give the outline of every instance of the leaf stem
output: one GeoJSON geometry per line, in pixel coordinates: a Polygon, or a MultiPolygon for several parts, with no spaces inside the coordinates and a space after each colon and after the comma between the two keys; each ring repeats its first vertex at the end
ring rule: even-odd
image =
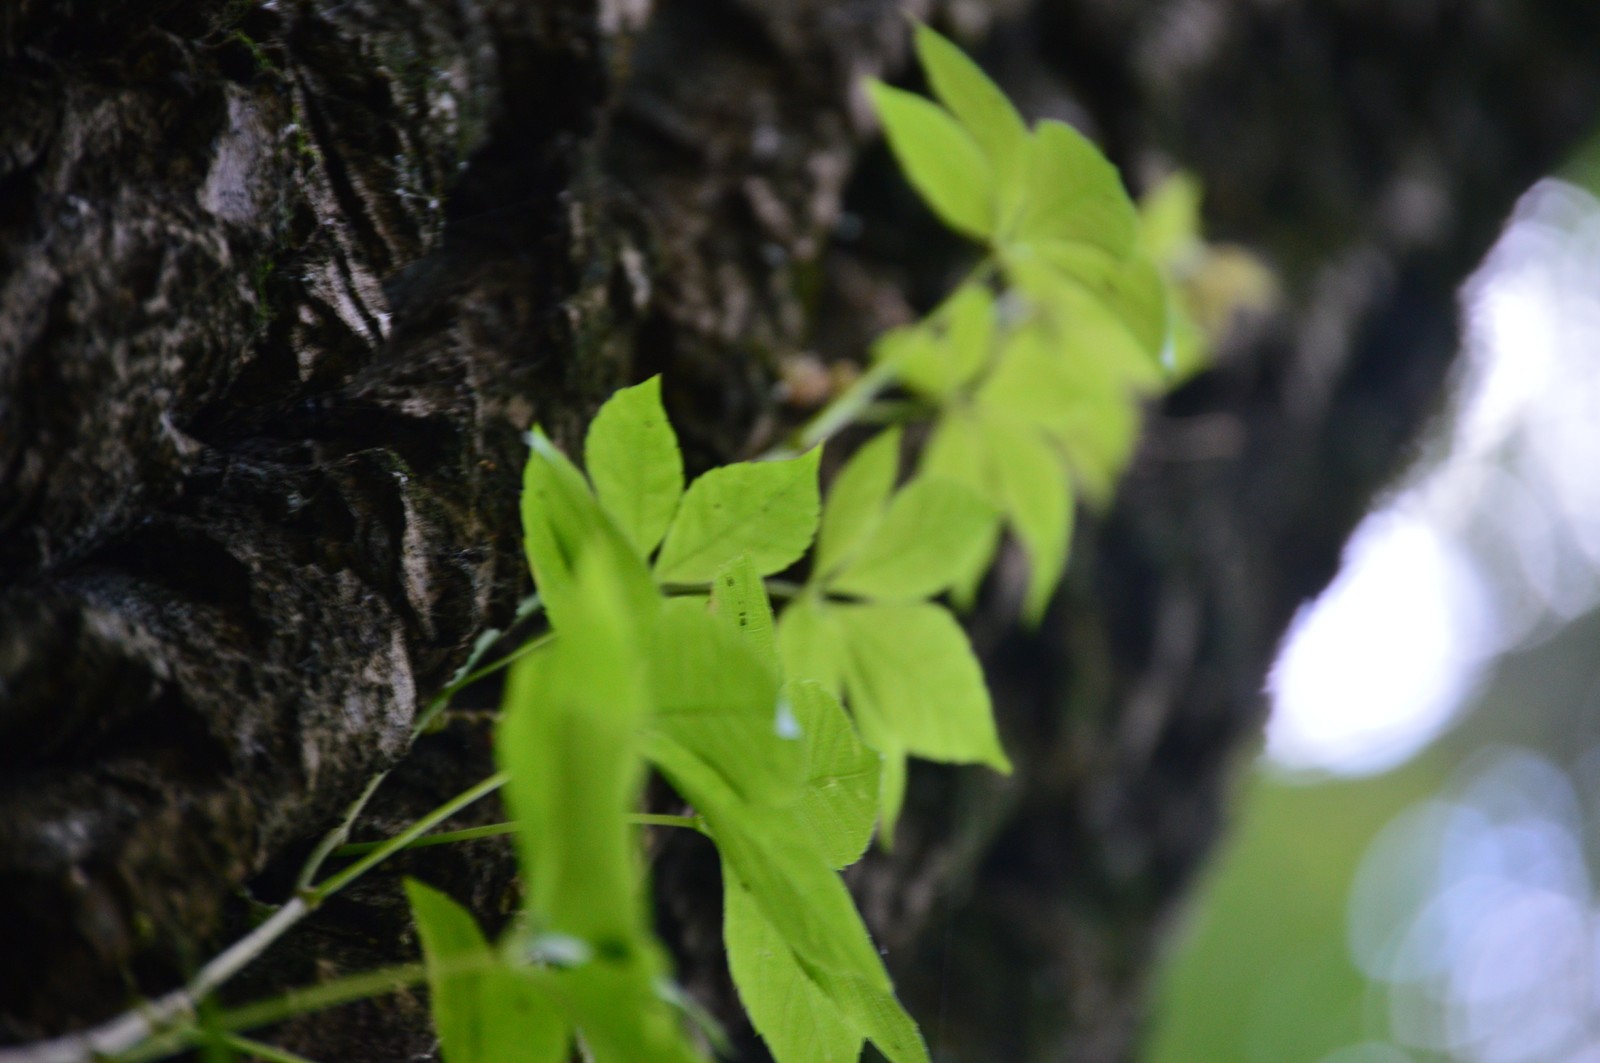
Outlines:
{"type": "Polygon", "coordinates": [[[219,1034],[219,1042],[236,1051],[245,1053],[270,1063],[314,1063],[305,1057],[276,1046],[231,1033],[219,1034]]]}
{"type": "MultiPolygon", "coordinates": [[[[521,826],[515,822],[502,822],[476,827],[427,835],[416,838],[402,848],[412,849],[459,842],[463,842],[515,833],[521,826]]],[[[375,851],[386,844],[385,840],[345,844],[334,854],[343,857],[356,856],[375,851]]]]}
{"type": "Polygon", "coordinates": [[[550,631],[528,641],[506,655],[463,676],[447,686],[442,696],[446,698],[451,697],[462,689],[506,667],[525,656],[545,647],[556,638],[556,632],[550,631]]]}
{"type": "Polygon", "coordinates": [[[379,844],[359,860],[312,888],[304,895],[314,907],[396,852],[406,848],[435,825],[449,818],[464,808],[503,787],[510,777],[504,772],[499,772],[456,796],[415,821],[402,832],[379,844]]]}
{"type": "Polygon", "coordinates": [[[889,362],[881,362],[874,365],[859,377],[841,394],[798,431],[790,444],[777,446],[761,457],[766,459],[795,457],[826,441],[843,428],[856,421],[862,412],[876,400],[881,392],[893,384],[896,379],[895,367],[889,362]]]}
{"type": "Polygon", "coordinates": [[[442,821],[504,785],[508,776],[499,772],[439,806],[353,864],[315,886],[297,892],[262,923],[207,962],[186,985],[87,1030],[12,1048],[0,1048],[0,1063],[84,1063],[107,1056],[118,1057],[142,1046],[153,1049],[169,1043],[168,1035],[178,1035],[177,1047],[132,1059],[156,1058],[185,1046],[196,1030],[195,1021],[200,1002],[247,965],[326,899],[442,821]]]}
{"type": "Polygon", "coordinates": [[[628,822],[635,825],[659,826],[689,829],[705,833],[705,824],[701,817],[680,815],[637,813],[626,817],[628,822]]]}

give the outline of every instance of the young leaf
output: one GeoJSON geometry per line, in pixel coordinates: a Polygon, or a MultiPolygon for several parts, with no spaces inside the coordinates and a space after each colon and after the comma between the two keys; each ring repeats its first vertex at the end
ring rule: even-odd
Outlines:
{"type": "Polygon", "coordinates": [[[662,583],[709,583],[723,566],[744,553],[759,574],[767,575],[789,566],[803,554],[815,534],[820,506],[817,476],[820,447],[810,452],[794,460],[739,463],[712,469],[693,482],[683,498],[655,563],[655,578],[662,583]]]}
{"type": "Polygon", "coordinates": [[[1200,229],[1201,188],[1194,176],[1180,171],[1166,177],[1143,195],[1139,205],[1139,246],[1152,260],[1170,265],[1185,261],[1203,250],[1200,229]]]}
{"type": "Polygon", "coordinates": [[[521,506],[525,550],[545,609],[558,631],[564,624],[566,615],[580,593],[575,586],[580,559],[588,555],[595,566],[607,568],[627,599],[625,609],[639,614],[649,610],[657,594],[637,551],[599,507],[581,473],[571,463],[537,427],[530,434],[531,449],[525,470],[521,506]]]}
{"type": "Polygon", "coordinates": [[[919,24],[914,32],[918,55],[936,96],[955,116],[979,144],[991,165],[999,185],[1015,183],[1020,172],[1028,135],[1024,122],[1008,98],[981,69],[955,45],[925,25],[919,24]]]}
{"type": "MultiPolygon", "coordinates": [[[[923,475],[951,478],[982,494],[996,507],[1003,503],[996,477],[992,475],[987,440],[971,411],[951,409],[940,418],[922,458],[923,475]]],[[[955,573],[951,586],[951,596],[958,608],[967,609],[973,604],[981,581],[988,570],[999,545],[1000,521],[996,514],[977,537],[978,544],[969,551],[965,569],[955,573]]]]}
{"type": "Polygon", "coordinates": [[[524,973],[505,966],[484,939],[472,915],[446,895],[411,878],[404,883],[422,943],[435,1026],[446,1063],[502,1063],[510,1058],[535,1063],[561,1063],[566,1059],[571,1030],[565,1020],[524,973]]]}
{"type": "Polygon", "coordinates": [[[891,148],[908,180],[934,212],[952,229],[983,241],[993,233],[995,224],[995,180],[990,166],[972,135],[940,107],[919,96],[870,80],[867,87],[891,148]]]}
{"type": "Polygon", "coordinates": [[[836,698],[842,693],[843,676],[848,657],[842,633],[834,622],[831,609],[816,595],[808,593],[790,603],[778,619],[777,642],[784,673],[790,680],[813,680],[836,698]]]}
{"type": "Polygon", "coordinates": [[[636,631],[649,620],[633,607],[611,571],[591,551],[580,555],[559,639],[543,652],[525,657],[511,669],[496,745],[497,758],[510,777],[505,795],[510,811],[523,828],[516,835],[527,892],[528,907],[540,928],[569,935],[602,950],[634,952],[647,935],[635,838],[622,817],[635,806],[645,773],[636,736],[649,708],[644,661],[636,631]]]}
{"type": "MultiPolygon", "coordinates": [[[[547,977],[546,982],[561,1000],[567,1014],[579,1029],[586,1052],[584,1058],[597,1063],[708,1063],[704,1056],[688,1044],[674,1011],[660,993],[657,977],[639,956],[609,961],[603,958],[547,977]]],[[[496,1063],[523,1058],[515,1053],[500,1057],[496,1063]]]]}
{"type": "Polygon", "coordinates": [[[893,329],[879,337],[872,347],[872,357],[877,363],[892,363],[897,380],[908,389],[937,401],[943,401],[955,390],[958,384],[947,346],[928,322],[923,321],[893,329]]]}
{"type": "Polygon", "coordinates": [[[957,386],[966,386],[985,368],[991,357],[997,327],[995,299],[987,288],[977,283],[967,283],[958,288],[935,312],[944,322],[946,344],[949,349],[957,386]]]}
{"type": "Polygon", "coordinates": [[[829,608],[848,648],[849,660],[845,677],[848,703],[855,713],[866,741],[883,750],[875,735],[890,734],[909,752],[933,760],[957,763],[983,763],[1007,773],[1011,767],[996,734],[991,705],[980,668],[963,631],[946,609],[930,603],[840,605],[829,608]]]}
{"type": "Polygon", "coordinates": [[[601,504],[643,558],[659,544],[683,493],[684,473],[677,439],[660,400],[660,377],[653,377],[638,385],[617,391],[601,408],[587,430],[584,462],[601,504]]]}
{"type": "Polygon", "coordinates": [[[1002,240],[1007,244],[1051,240],[1087,244],[1120,259],[1132,249],[1137,229],[1137,214],[1116,169],[1090,141],[1067,124],[1048,119],[1039,124],[1029,142],[1024,161],[1024,188],[1020,208],[1002,240]]]}
{"type": "Polygon", "coordinates": [[[1008,521],[1029,558],[1030,574],[1023,612],[1030,623],[1037,623],[1042,617],[1066,564],[1070,539],[1072,510],[1063,460],[1037,428],[998,418],[986,421],[985,427],[1008,521]]]}
{"type": "Polygon", "coordinates": [[[861,856],[870,841],[876,817],[880,767],[879,756],[862,744],[840,703],[818,683],[802,679],[787,684],[784,691],[805,736],[805,765],[799,812],[831,867],[841,868],[853,863],[861,856]]]}
{"type": "MultiPolygon", "coordinates": [[[[921,475],[946,478],[962,484],[983,495],[997,505],[1000,497],[991,474],[986,453],[986,441],[982,428],[969,409],[951,409],[940,417],[922,457],[921,475]]],[[[997,372],[1004,371],[1005,363],[997,372]]]]}
{"type": "Polygon", "coordinates": [[[662,612],[650,651],[651,687],[656,708],[646,730],[647,754],[659,761],[673,756],[662,747],[671,743],[711,769],[741,802],[781,804],[793,801],[799,794],[804,753],[800,729],[790,705],[780,697],[776,673],[760,657],[756,648],[732,626],[691,602],[672,600],[662,612]]]}
{"type": "Polygon", "coordinates": [[[723,861],[724,939],[730,972],[750,1021],[766,1043],[775,1063],[858,1063],[863,1039],[829,994],[810,977],[781,934],[772,926],[751,895],[751,888],[734,874],[728,861],[723,861]]]}
{"type": "Polygon", "coordinates": [[[849,553],[881,517],[883,506],[893,486],[897,470],[901,431],[897,426],[882,431],[857,450],[845,464],[830,486],[823,508],[813,568],[814,574],[824,574],[849,553]]]}
{"type": "Polygon", "coordinates": [[[881,521],[857,550],[828,581],[830,591],[878,600],[913,600],[939,593],[966,572],[975,554],[985,546],[983,534],[993,518],[993,511],[984,498],[955,480],[922,475],[895,495],[881,521]]]}
{"type": "Polygon", "coordinates": [[[843,882],[827,864],[794,808],[754,805],[739,801],[716,775],[700,772],[680,776],[675,764],[663,764],[663,768],[676,789],[694,804],[707,821],[725,867],[748,891],[749,897],[813,982],[822,987],[839,1011],[854,1020],[860,1034],[874,1041],[893,1063],[928,1063],[927,1051],[911,1022],[894,998],[889,977],[843,882]]]}
{"type": "Polygon", "coordinates": [[[709,603],[711,612],[731,625],[749,640],[761,661],[775,671],[779,668],[775,640],[774,619],[765,584],[747,557],[742,555],[719,570],[714,580],[709,603]]]}

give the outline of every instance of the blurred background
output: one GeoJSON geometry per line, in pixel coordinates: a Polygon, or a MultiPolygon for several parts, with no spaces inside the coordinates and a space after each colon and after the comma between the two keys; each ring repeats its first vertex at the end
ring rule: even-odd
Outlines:
{"type": "Polygon", "coordinates": [[[1590,165],[1538,185],[1523,198],[1498,244],[1460,296],[1468,343],[1450,403],[1408,471],[1353,534],[1335,583],[1300,612],[1268,682],[1274,708],[1263,752],[1244,780],[1230,839],[1173,936],[1145,1059],[1157,1063],[1600,1063],[1600,322],[1600,209],[1590,165]]]}

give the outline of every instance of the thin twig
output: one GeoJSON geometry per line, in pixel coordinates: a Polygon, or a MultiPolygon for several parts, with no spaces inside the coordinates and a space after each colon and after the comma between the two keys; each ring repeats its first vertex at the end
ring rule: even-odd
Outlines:
{"type": "Polygon", "coordinates": [[[91,1029],[13,1048],[0,1048],[0,1063],[85,1063],[105,1056],[117,1056],[182,1023],[193,1023],[200,1002],[263,952],[316,906],[441,822],[503,786],[509,777],[499,772],[433,810],[353,864],[314,887],[298,892],[260,925],[205,964],[188,984],[91,1029]]]}
{"type": "Polygon", "coordinates": [[[219,1034],[219,1042],[236,1051],[246,1053],[271,1063],[315,1063],[306,1057],[276,1046],[231,1033],[219,1034]]]}

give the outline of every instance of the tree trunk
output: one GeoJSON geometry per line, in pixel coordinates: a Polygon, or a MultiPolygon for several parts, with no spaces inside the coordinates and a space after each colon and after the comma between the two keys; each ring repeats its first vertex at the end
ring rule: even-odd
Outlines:
{"type": "MultiPolygon", "coordinates": [[[[468,713],[412,744],[411,725],[487,628],[506,628],[526,584],[516,508],[524,430],[535,421],[569,445],[610,388],[659,370],[694,466],[739,457],[771,440],[797,413],[775,382],[805,358],[860,359],[866,338],[935,298],[963,255],[912,203],[874,138],[856,83],[863,74],[905,75],[906,23],[888,0],[542,0],[0,1],[0,898],[0,1045],[94,1023],[174,984],[248,924],[253,902],[281,903],[305,854],[376,772],[396,769],[357,831],[379,837],[487,773],[487,730],[468,713]]],[[[1160,935],[1219,830],[1230,769],[1255,739],[1265,666],[1294,609],[1331,577],[1342,541],[1434,406],[1456,347],[1455,294],[1519,193],[1589,130],[1600,95],[1600,10],[1586,0],[1526,4],[1070,0],[947,5],[925,12],[966,37],[1032,113],[1067,116],[1101,139],[1135,184],[1174,163],[1198,172],[1208,191],[1210,232],[1253,248],[1281,275],[1283,303],[1158,411],[1114,510],[1080,529],[1071,576],[1039,632],[1015,629],[1016,565],[1002,563],[973,622],[1017,776],[918,766],[898,846],[850,873],[907,1001],[942,1059],[1111,1061],[1130,1058],[1160,935]]],[[[492,922],[514,905],[504,845],[422,850],[330,904],[231,987],[240,998],[413,954],[398,873],[440,883],[492,922]]],[[[741,1058],[761,1059],[722,969],[714,855],[675,837],[653,853],[660,922],[685,982],[732,1030],[741,1058]]],[[[405,1060],[434,1051],[420,998],[399,994],[294,1021],[279,1040],[321,1059],[405,1060]]]]}

